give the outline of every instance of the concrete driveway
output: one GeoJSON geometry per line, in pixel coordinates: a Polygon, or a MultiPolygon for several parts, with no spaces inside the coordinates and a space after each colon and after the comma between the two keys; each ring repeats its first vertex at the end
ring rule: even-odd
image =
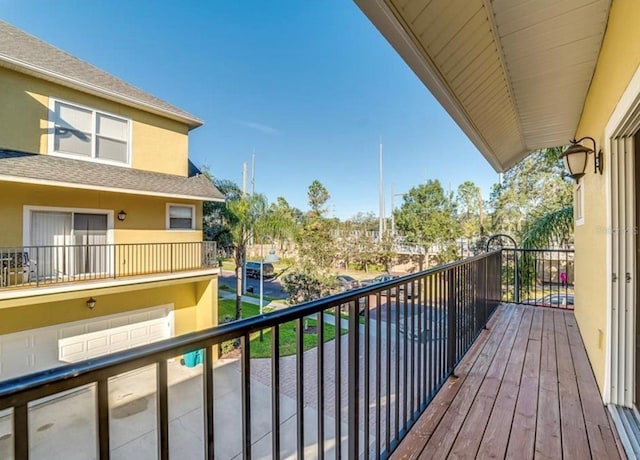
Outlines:
{"type": "MultiPolygon", "coordinates": [[[[30,412],[30,431],[31,459],[96,459],[95,386],[89,386],[61,397],[34,405],[30,412]]],[[[110,380],[110,431],[113,459],[149,459],[157,457],[155,367],[148,367],[110,380]]],[[[169,363],[169,382],[170,442],[171,458],[185,459],[204,459],[203,393],[202,366],[187,369],[175,359],[169,363]]],[[[233,459],[241,457],[241,379],[238,360],[219,360],[214,369],[215,447],[216,458],[233,459]]],[[[251,378],[253,458],[271,459],[271,388],[258,379],[251,378]]],[[[282,458],[296,458],[296,403],[291,397],[281,394],[281,438],[282,458]]],[[[316,429],[317,413],[315,408],[306,406],[305,411],[305,457],[317,457],[316,429]]],[[[5,413],[0,415],[0,459],[13,459],[12,415],[5,413]]],[[[334,420],[325,415],[325,447],[327,458],[335,457],[334,420]]],[[[347,429],[344,425],[343,437],[347,429]]]]}

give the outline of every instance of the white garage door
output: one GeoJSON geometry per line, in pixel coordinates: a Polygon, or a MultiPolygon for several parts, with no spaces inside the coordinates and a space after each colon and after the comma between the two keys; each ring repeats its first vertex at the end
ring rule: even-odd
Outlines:
{"type": "Polygon", "coordinates": [[[94,320],[81,321],[5,335],[0,335],[0,380],[6,379],[122,350],[168,338],[173,335],[173,305],[166,305],[123,314],[105,316],[94,320]]]}

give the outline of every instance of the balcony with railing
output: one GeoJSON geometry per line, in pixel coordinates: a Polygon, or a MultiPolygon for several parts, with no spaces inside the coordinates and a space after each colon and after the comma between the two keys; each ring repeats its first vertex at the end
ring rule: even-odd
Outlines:
{"type": "Polygon", "coordinates": [[[67,245],[8,247],[0,247],[0,289],[41,287],[76,282],[127,278],[151,275],[168,274],[213,268],[217,267],[216,242],[194,242],[144,243],[67,245]]]}
{"type": "Polygon", "coordinates": [[[451,454],[466,458],[481,456],[528,458],[550,454],[545,458],[614,458],[618,451],[571,311],[501,302],[508,259],[502,251],[495,251],[416,274],[133,349],[0,383],[0,458],[10,458],[228,458],[390,458],[444,458],[451,454]],[[237,343],[237,350],[219,359],[220,344],[237,343]],[[271,350],[268,358],[254,357],[256,348],[271,350]],[[283,346],[292,333],[293,350],[283,346]]]}

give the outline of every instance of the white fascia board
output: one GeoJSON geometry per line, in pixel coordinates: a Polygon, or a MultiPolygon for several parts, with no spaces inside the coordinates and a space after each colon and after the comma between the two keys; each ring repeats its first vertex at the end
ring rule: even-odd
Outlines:
{"type": "Polygon", "coordinates": [[[353,0],[404,60],[453,119],[490,164],[498,172],[504,172],[510,165],[503,164],[467,115],[464,109],[446,83],[433,63],[422,53],[383,0],[353,0]]]}
{"type": "Polygon", "coordinates": [[[2,55],[0,55],[0,67],[6,67],[10,69],[54,82],[90,94],[138,108],[144,111],[150,112],[184,123],[188,125],[191,130],[203,125],[203,121],[194,117],[187,117],[134,98],[85,82],[29,64],[17,59],[2,55]]]}
{"type": "Polygon", "coordinates": [[[191,195],[166,193],[160,192],[135,190],[112,187],[97,186],[88,184],[82,184],[63,182],[42,179],[24,178],[26,177],[5,175],[0,174],[0,181],[29,184],[51,186],[80,189],[85,190],[92,190],[137,195],[180,199],[202,201],[223,202],[226,200],[219,198],[214,198],[191,195]]]}

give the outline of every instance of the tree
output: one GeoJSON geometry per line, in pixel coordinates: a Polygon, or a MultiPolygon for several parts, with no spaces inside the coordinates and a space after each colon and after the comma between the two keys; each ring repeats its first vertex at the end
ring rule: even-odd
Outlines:
{"type": "Polygon", "coordinates": [[[321,182],[315,179],[309,187],[308,192],[308,202],[312,213],[316,216],[322,217],[326,211],[325,204],[330,199],[330,195],[328,191],[321,182]]]}
{"type": "Polygon", "coordinates": [[[493,231],[497,233],[507,233],[521,240],[527,228],[540,217],[552,212],[571,205],[573,200],[573,184],[558,156],[562,148],[549,148],[533,153],[504,173],[502,183],[493,186],[490,199],[492,214],[491,218],[493,231]]]}
{"type": "Polygon", "coordinates": [[[282,282],[283,290],[287,293],[290,303],[300,303],[310,301],[325,296],[330,295],[332,286],[336,281],[326,273],[322,273],[316,270],[304,270],[299,267],[286,274],[283,278],[282,282]]]}
{"type": "Polygon", "coordinates": [[[288,202],[282,197],[277,197],[275,202],[270,205],[268,211],[270,218],[274,223],[273,225],[276,230],[273,235],[269,235],[275,240],[279,240],[280,244],[280,250],[283,250],[286,244],[300,234],[304,217],[302,211],[297,208],[290,206],[288,202]]]}
{"type": "Polygon", "coordinates": [[[522,240],[522,247],[526,248],[539,249],[547,247],[560,246],[564,246],[570,243],[573,237],[574,225],[573,206],[571,205],[550,212],[540,217],[528,225],[524,236],[522,240]]]}
{"type": "Polygon", "coordinates": [[[456,207],[450,195],[447,195],[438,180],[430,180],[426,183],[412,188],[403,197],[403,203],[394,213],[397,229],[404,234],[407,242],[422,245],[426,254],[437,244],[442,250],[440,259],[452,257],[447,247],[459,236],[459,224],[456,219],[456,207]]]}
{"type": "Polygon", "coordinates": [[[316,268],[322,271],[328,270],[332,265],[336,258],[337,253],[334,235],[335,226],[335,222],[323,216],[327,209],[323,208],[330,196],[326,188],[319,181],[314,180],[308,190],[308,201],[310,210],[307,214],[303,227],[297,239],[300,261],[299,261],[303,268],[310,270],[316,268]]]}
{"type": "Polygon", "coordinates": [[[234,245],[232,236],[226,223],[225,213],[227,212],[227,201],[239,199],[241,195],[241,190],[239,186],[232,181],[224,179],[217,179],[212,177],[207,167],[205,165],[202,169],[203,174],[211,180],[218,190],[222,193],[225,198],[225,202],[203,202],[203,235],[205,240],[210,241],[216,241],[218,250],[225,252],[231,251],[234,245]]]}
{"type": "Polygon", "coordinates": [[[462,236],[470,240],[481,235],[483,231],[480,220],[481,217],[482,201],[480,188],[476,184],[471,181],[465,181],[458,187],[456,200],[462,236]]]}
{"type": "Polygon", "coordinates": [[[242,318],[242,304],[243,268],[245,262],[246,248],[251,238],[257,230],[266,227],[266,214],[267,202],[265,196],[258,194],[254,194],[228,201],[225,214],[225,222],[234,244],[233,251],[235,266],[236,288],[236,319],[242,318]]]}

